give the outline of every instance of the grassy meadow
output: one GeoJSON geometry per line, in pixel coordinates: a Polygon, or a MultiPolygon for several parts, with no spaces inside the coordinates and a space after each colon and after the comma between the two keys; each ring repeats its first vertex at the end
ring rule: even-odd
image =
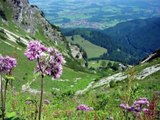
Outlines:
{"type": "Polygon", "coordinates": [[[67,39],[70,43],[74,44],[78,44],[81,48],[82,46],[82,50],[83,48],[87,54],[87,57],[90,58],[95,58],[100,56],[104,54],[105,53],[107,53],[107,49],[103,48],[92,43],[87,40],[86,40],[82,37],[79,35],[73,35],[75,36],[71,36],[67,37],[67,39]]]}

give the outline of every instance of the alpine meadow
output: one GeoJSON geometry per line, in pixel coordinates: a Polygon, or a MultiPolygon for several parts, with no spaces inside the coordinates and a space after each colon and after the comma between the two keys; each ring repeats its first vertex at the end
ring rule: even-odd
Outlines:
{"type": "Polygon", "coordinates": [[[0,120],[160,120],[160,0],[47,0],[0,0],[0,120]]]}

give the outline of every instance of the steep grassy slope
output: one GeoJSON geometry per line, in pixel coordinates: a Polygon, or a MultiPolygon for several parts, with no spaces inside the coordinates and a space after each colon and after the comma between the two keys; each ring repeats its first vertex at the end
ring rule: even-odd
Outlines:
{"type": "Polygon", "coordinates": [[[159,35],[160,29],[160,18],[156,17],[158,18],[151,18],[142,20],[140,19],[127,22],[121,23],[112,28],[107,29],[106,28],[105,33],[113,39],[111,40],[118,42],[121,46],[120,50],[127,53],[129,57],[129,55],[135,59],[136,62],[137,60],[142,58],[149,54],[150,54],[159,48],[160,48],[160,33],[159,35]]]}
{"type": "Polygon", "coordinates": [[[88,41],[83,38],[81,38],[83,37],[79,35],[75,35],[73,36],[67,37],[67,39],[70,43],[75,44],[77,44],[85,50],[87,54],[87,57],[90,58],[100,57],[102,55],[107,52],[107,49],[97,46],[88,41]],[[95,51],[96,49],[96,53],[95,51]]]}
{"type": "MultiPolygon", "coordinates": [[[[24,55],[25,47],[26,45],[22,42],[18,42],[19,39],[6,32],[1,28],[0,35],[0,50],[2,55],[9,55],[17,58],[18,62],[18,64],[13,74],[15,77],[15,79],[14,84],[16,89],[19,90],[22,88],[22,85],[26,84],[26,83],[31,81],[36,77],[33,72],[34,70],[34,66],[35,66],[34,62],[32,62],[28,61],[26,57],[24,55]]],[[[61,79],[56,81],[52,81],[50,77],[46,78],[45,85],[45,90],[48,91],[53,91],[53,88],[56,88],[62,90],[63,92],[71,90],[76,91],[83,88],[88,85],[88,83],[94,80],[94,79],[98,77],[95,75],[93,75],[88,72],[85,73],[80,71],[86,70],[83,68],[81,68],[75,60],[71,58],[67,58],[66,56],[67,63],[64,66],[64,71],[61,79]],[[70,65],[70,61],[74,67],[75,66],[74,68],[70,65]]],[[[39,89],[39,78],[37,78],[37,80],[32,83],[31,86],[34,89],[39,89]]],[[[18,37],[21,39],[24,39],[22,38],[18,37]]]]}
{"type": "MultiPolygon", "coordinates": [[[[156,92],[157,94],[160,89],[160,79],[159,81],[160,74],[160,70],[148,76],[143,79],[137,80],[135,77],[135,75],[139,74],[140,72],[148,67],[159,65],[160,67],[160,60],[159,58],[154,60],[153,61],[138,65],[129,69],[124,72],[129,75],[127,78],[121,81],[114,82],[114,78],[109,84],[105,84],[100,86],[96,88],[92,88],[95,84],[99,82],[99,81],[92,83],[92,87],[90,87],[86,93],[82,96],[81,95],[81,100],[84,101],[85,104],[90,104],[88,105],[94,106],[94,108],[98,110],[102,110],[107,111],[113,114],[117,120],[120,119],[120,110],[119,105],[126,100],[125,97],[127,96],[129,99],[129,104],[134,103],[132,102],[140,97],[145,97],[150,99],[151,100],[155,94],[156,92]],[[85,99],[88,99],[86,102],[85,99]],[[131,80],[130,82],[128,81],[131,80]],[[129,87],[129,92],[128,90],[129,87]]],[[[160,109],[160,101],[158,101],[158,109],[160,109]]],[[[142,76],[147,73],[147,70],[145,74],[145,71],[142,76]]],[[[151,71],[152,71],[152,69],[148,70],[151,71]]],[[[159,94],[155,95],[158,96],[158,95],[159,94]]]]}
{"type": "MultiPolygon", "coordinates": [[[[25,118],[25,120],[27,115],[29,120],[31,117],[29,112],[34,111],[34,107],[30,108],[30,111],[28,107],[25,103],[26,99],[31,99],[37,101],[39,97],[39,93],[40,85],[40,78],[32,71],[34,71],[35,63],[30,61],[24,56],[24,52],[26,48],[26,46],[25,42],[26,42],[32,38],[26,33],[25,35],[21,34],[20,36],[21,30],[23,34],[23,32],[21,29],[17,28],[15,29],[19,32],[14,33],[14,31],[9,31],[5,29],[4,28],[8,28],[3,25],[4,29],[0,26],[0,54],[12,56],[16,58],[18,63],[12,74],[15,78],[13,82],[14,91],[11,90],[9,85],[8,88],[6,107],[6,114],[7,118],[16,117],[25,118]],[[16,97],[10,97],[12,96],[11,91],[14,92],[14,93],[16,97]],[[19,117],[18,112],[18,110],[20,115],[19,117]],[[26,108],[24,111],[24,107],[26,107],[26,108]]],[[[52,103],[55,105],[52,105],[48,109],[47,107],[48,113],[46,120],[49,119],[51,120],[53,118],[52,114],[54,110],[60,109],[62,110],[71,109],[78,103],[71,104],[67,102],[70,101],[70,95],[73,96],[77,90],[80,90],[85,88],[91,82],[100,77],[98,76],[100,75],[95,75],[90,73],[87,69],[81,67],[78,61],[77,61],[70,56],[68,56],[66,52],[62,51],[63,54],[66,60],[66,64],[63,67],[63,74],[61,78],[57,80],[53,80],[49,77],[45,77],[44,85],[44,89],[45,93],[44,98],[55,101],[52,103]],[[53,93],[54,95],[50,94],[53,93]],[[63,107],[66,106],[66,108],[63,107]]],[[[55,46],[52,42],[50,43],[46,41],[48,46],[50,46],[55,47],[55,46]]],[[[46,43],[42,41],[44,44],[46,43]]]]}
{"type": "MultiPolygon", "coordinates": [[[[67,42],[60,32],[57,28],[53,28],[53,33],[52,37],[47,36],[44,29],[43,25],[49,24],[47,29],[51,29],[50,26],[51,26],[47,21],[43,24],[38,26],[34,23],[33,22],[33,26],[37,27],[36,30],[35,34],[32,34],[25,31],[24,26],[19,23],[14,22],[14,18],[13,17],[15,13],[13,14],[12,14],[14,9],[16,9],[11,5],[18,5],[18,0],[13,4],[10,4],[11,1],[2,1],[4,0],[0,1],[1,4],[0,9],[2,9],[3,13],[6,17],[6,21],[2,18],[0,18],[0,54],[12,56],[17,58],[18,62],[18,64],[16,68],[13,73],[15,77],[14,84],[15,89],[17,90],[21,90],[23,85],[27,85],[26,84],[31,82],[30,86],[32,91],[32,89],[36,91],[39,89],[39,78],[33,73],[35,64],[36,63],[28,61],[26,57],[24,55],[24,50],[25,52],[27,42],[32,39],[37,40],[39,40],[44,44],[48,46],[54,47],[60,50],[63,54],[65,58],[66,62],[66,63],[63,68],[64,71],[61,79],[57,81],[52,81],[51,78],[47,77],[45,79],[45,91],[47,92],[52,91],[55,89],[59,89],[63,92],[70,91],[71,89],[74,91],[78,91],[76,90],[82,89],[88,85],[88,83],[92,81],[98,77],[97,75],[93,75],[87,70],[80,65],[82,60],[79,61],[74,59],[71,55],[69,47],[67,42]],[[53,36],[56,39],[52,39],[53,36]]],[[[35,18],[32,18],[33,20],[38,19],[46,19],[44,18],[36,18],[39,13],[37,9],[39,8],[32,7],[33,11],[31,12],[36,12],[35,18]]],[[[28,9],[30,9],[30,5],[26,4],[22,4],[25,8],[24,10],[28,11],[28,9]]],[[[30,27],[27,29],[32,29],[32,25],[27,25],[30,27]]],[[[27,14],[25,14],[25,16],[27,20],[27,14]]],[[[25,3],[27,1],[20,1],[25,3]]],[[[51,25],[54,27],[56,26],[51,25]]]]}

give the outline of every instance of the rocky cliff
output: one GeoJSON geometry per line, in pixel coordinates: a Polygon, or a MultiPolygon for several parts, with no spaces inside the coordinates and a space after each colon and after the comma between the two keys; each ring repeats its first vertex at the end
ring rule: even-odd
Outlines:
{"type": "Polygon", "coordinates": [[[45,18],[45,16],[43,12],[35,5],[30,5],[28,0],[0,0],[0,19],[1,19],[3,23],[8,24],[8,22],[11,22],[15,24],[23,30],[30,35],[34,37],[35,36],[38,34],[39,34],[48,40],[52,41],[57,46],[62,46],[65,50],[66,48],[65,52],[73,57],[77,59],[83,59],[83,57],[76,57],[79,56],[83,56],[84,53],[79,50],[81,49],[71,49],[75,46],[69,45],[67,45],[68,43],[65,39],[58,27],[55,26],[49,23],[45,18]],[[67,53],[67,51],[69,51],[72,53],[67,53]],[[77,50],[76,52],[74,51],[77,50]],[[71,50],[68,50],[69,49],[71,50]]]}
{"type": "MultiPolygon", "coordinates": [[[[40,29],[42,32],[46,37],[55,42],[59,40],[63,40],[63,38],[61,32],[57,30],[57,28],[49,23],[45,18],[43,13],[37,6],[31,5],[29,4],[28,0],[3,0],[4,2],[5,3],[1,5],[7,4],[11,5],[9,6],[11,10],[12,14],[11,15],[11,19],[16,25],[20,27],[28,33],[32,34],[30,35],[35,35],[37,31],[38,33],[40,29]]],[[[2,10],[4,7],[5,6],[2,6],[2,10]]]]}

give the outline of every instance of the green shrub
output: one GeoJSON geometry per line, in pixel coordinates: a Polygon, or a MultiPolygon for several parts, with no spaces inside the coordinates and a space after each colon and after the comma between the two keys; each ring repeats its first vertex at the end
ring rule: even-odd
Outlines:
{"type": "Polygon", "coordinates": [[[116,86],[116,82],[113,80],[111,80],[109,84],[110,88],[114,88],[116,86]]]}

